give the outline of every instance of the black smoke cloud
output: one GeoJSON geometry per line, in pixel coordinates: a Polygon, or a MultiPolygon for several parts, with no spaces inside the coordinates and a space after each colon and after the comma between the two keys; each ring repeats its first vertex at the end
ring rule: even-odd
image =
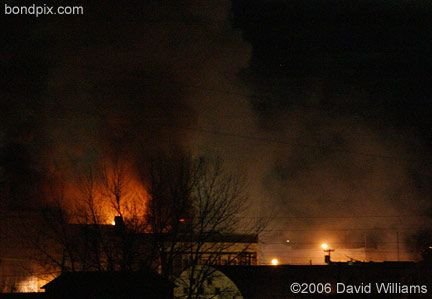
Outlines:
{"type": "MultiPolygon", "coordinates": [[[[378,87],[373,81],[340,80],[313,70],[313,62],[306,65],[311,77],[306,79],[302,63],[312,55],[315,62],[324,63],[331,56],[305,52],[306,42],[299,46],[300,51],[290,51],[290,59],[279,62],[260,60],[258,55],[275,40],[267,39],[264,47],[257,45],[252,33],[242,28],[251,43],[246,42],[239,30],[234,30],[230,18],[231,1],[153,1],[120,3],[112,1],[84,5],[85,14],[80,16],[32,18],[28,17],[3,18],[4,25],[1,64],[5,74],[2,79],[1,103],[1,133],[3,202],[12,207],[27,207],[37,204],[43,196],[39,189],[52,171],[73,172],[122,150],[129,153],[133,163],[139,163],[140,158],[174,146],[180,150],[190,150],[198,155],[220,155],[230,165],[248,174],[252,216],[277,216],[270,228],[275,230],[262,238],[278,244],[288,238],[313,247],[324,238],[336,238],[342,228],[371,229],[383,227],[397,230],[399,223],[423,224],[423,218],[362,218],[362,216],[409,215],[423,214],[429,207],[430,181],[423,175],[429,173],[421,158],[427,151],[424,125],[417,127],[397,116],[404,109],[393,109],[389,94],[391,89],[383,79],[378,87]],[[293,73],[289,79],[278,79],[280,67],[293,73]],[[238,73],[243,73],[243,81],[239,82],[238,73]]],[[[393,231],[382,233],[378,237],[392,243],[393,231]]]]}
{"type": "Polygon", "coordinates": [[[1,144],[2,152],[2,181],[5,192],[3,203],[11,207],[32,207],[42,199],[41,186],[53,172],[63,172],[68,176],[88,165],[125,151],[134,165],[142,158],[164,150],[189,150],[199,137],[193,129],[209,122],[219,122],[218,118],[230,103],[225,94],[212,91],[218,89],[236,88],[236,73],[248,64],[250,48],[242,39],[239,32],[233,30],[229,19],[230,1],[163,1],[129,2],[125,5],[111,0],[96,4],[83,3],[84,16],[48,16],[36,19],[31,16],[12,16],[3,18],[4,38],[1,54],[3,72],[1,100],[2,110],[1,144]],[[211,113],[213,121],[209,121],[211,113]]]}
{"type": "MultiPolygon", "coordinates": [[[[430,170],[430,100],[431,88],[427,73],[431,55],[427,54],[432,45],[423,38],[430,33],[425,16],[431,15],[430,5],[423,2],[410,3],[399,0],[392,4],[367,1],[347,4],[341,1],[305,3],[301,1],[239,1],[236,7],[237,24],[243,31],[255,50],[250,66],[241,74],[255,95],[250,102],[267,139],[279,140],[265,149],[266,169],[262,173],[263,188],[269,195],[267,211],[276,206],[280,212],[276,229],[268,239],[279,244],[283,256],[290,262],[286,240],[316,249],[315,256],[322,256],[318,244],[325,240],[336,243],[337,248],[351,245],[342,240],[357,235],[357,242],[363,243],[369,233],[381,245],[388,246],[388,259],[396,259],[396,245],[402,238],[429,224],[431,179],[430,170]]],[[[342,253],[337,258],[347,259],[342,253]]]]}

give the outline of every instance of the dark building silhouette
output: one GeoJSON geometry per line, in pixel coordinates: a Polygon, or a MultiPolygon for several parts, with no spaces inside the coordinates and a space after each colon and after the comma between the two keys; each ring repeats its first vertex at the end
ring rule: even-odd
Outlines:
{"type": "Polygon", "coordinates": [[[44,299],[46,295],[45,293],[40,293],[34,292],[32,293],[0,293],[0,299],[44,299]]]}
{"type": "Polygon", "coordinates": [[[242,295],[236,298],[250,299],[273,298],[327,298],[331,297],[344,298],[432,298],[432,268],[428,265],[410,262],[384,262],[382,263],[333,263],[329,265],[306,265],[302,266],[296,265],[266,266],[221,266],[215,268],[226,276],[222,279],[230,279],[242,295]],[[294,294],[290,288],[292,283],[322,283],[331,285],[331,292],[327,294],[294,294]],[[347,285],[363,286],[363,293],[352,294],[347,291],[347,285]],[[377,287],[374,283],[383,284],[387,287],[387,292],[377,293],[377,287]],[[403,293],[404,286],[413,286],[408,294],[403,293]],[[368,289],[364,288],[371,283],[371,293],[367,293],[368,289]],[[336,283],[340,284],[339,291],[344,291],[337,293],[336,283]]]}
{"type": "Polygon", "coordinates": [[[45,292],[44,297],[48,299],[66,299],[70,298],[93,299],[130,299],[134,298],[159,299],[172,298],[174,284],[151,271],[141,271],[137,272],[72,272],[64,273],[44,286],[45,292]]]}

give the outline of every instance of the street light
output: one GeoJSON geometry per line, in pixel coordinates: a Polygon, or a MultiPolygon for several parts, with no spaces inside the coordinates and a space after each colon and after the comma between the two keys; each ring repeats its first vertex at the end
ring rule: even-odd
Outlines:
{"type": "Polygon", "coordinates": [[[322,250],[327,254],[324,256],[324,260],[326,264],[330,264],[331,262],[331,252],[334,252],[335,250],[330,248],[330,245],[327,243],[322,243],[321,246],[322,250]]]}
{"type": "Polygon", "coordinates": [[[274,267],[275,266],[279,265],[279,260],[277,258],[273,258],[271,261],[271,263],[274,267]]]}
{"type": "Polygon", "coordinates": [[[321,246],[321,248],[325,251],[329,249],[329,245],[326,243],[322,243],[321,246]]]}

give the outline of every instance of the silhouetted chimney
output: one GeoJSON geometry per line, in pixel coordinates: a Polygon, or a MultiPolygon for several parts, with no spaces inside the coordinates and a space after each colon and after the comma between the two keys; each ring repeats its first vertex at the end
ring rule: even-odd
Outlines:
{"type": "Polygon", "coordinates": [[[123,216],[115,216],[114,220],[115,226],[115,227],[119,229],[123,229],[124,227],[124,221],[122,217],[123,216]]]}

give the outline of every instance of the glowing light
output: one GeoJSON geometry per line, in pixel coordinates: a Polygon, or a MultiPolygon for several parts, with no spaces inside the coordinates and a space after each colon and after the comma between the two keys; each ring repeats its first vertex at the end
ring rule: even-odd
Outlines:
{"type": "Polygon", "coordinates": [[[323,250],[328,250],[330,247],[328,243],[323,243],[322,242],[321,247],[323,250]]]}
{"type": "Polygon", "coordinates": [[[279,265],[279,260],[276,258],[274,258],[271,260],[271,264],[275,266],[278,265],[279,265]]]}
{"type": "MultiPolygon", "coordinates": [[[[147,191],[147,188],[143,181],[130,164],[130,162],[122,160],[119,165],[111,165],[109,161],[105,161],[102,175],[104,176],[103,180],[97,181],[85,188],[73,180],[65,181],[64,196],[72,199],[66,202],[66,208],[71,211],[75,211],[75,201],[91,195],[94,200],[91,207],[86,208],[84,211],[75,214],[79,214],[70,221],[74,223],[82,223],[82,215],[93,208],[97,214],[96,219],[89,219],[89,224],[96,224],[92,222],[96,222],[99,224],[114,225],[113,218],[118,215],[118,211],[121,210],[124,219],[144,219],[146,214],[146,204],[150,197],[147,191]],[[121,202],[120,207],[113,207],[113,190],[121,191],[121,202]],[[108,201],[106,196],[110,197],[108,201]]],[[[85,185],[91,182],[83,181],[85,185]]]]}
{"type": "Polygon", "coordinates": [[[114,219],[113,221],[112,219],[111,224],[111,225],[115,225],[116,224],[114,219]]]}
{"type": "Polygon", "coordinates": [[[44,292],[44,290],[40,288],[50,281],[53,278],[48,276],[44,277],[29,276],[24,278],[16,284],[16,288],[18,292],[27,293],[44,292]]]}

